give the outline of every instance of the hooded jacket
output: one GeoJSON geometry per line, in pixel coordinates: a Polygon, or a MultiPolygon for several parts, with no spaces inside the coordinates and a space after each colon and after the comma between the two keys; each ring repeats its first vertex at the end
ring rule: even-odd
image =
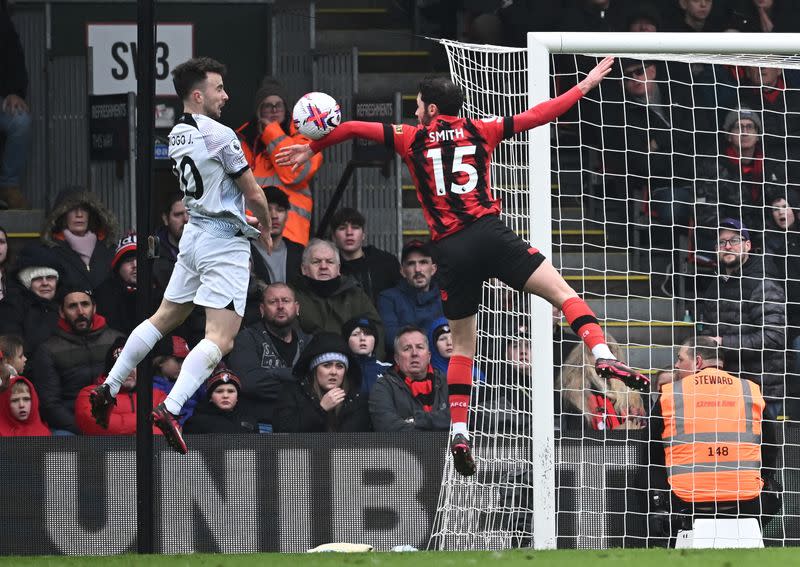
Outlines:
{"type": "Polygon", "coordinates": [[[74,416],[75,401],[81,389],[88,385],[93,384],[96,377],[104,370],[107,352],[115,340],[123,334],[107,327],[103,315],[95,314],[91,329],[86,335],[77,335],[63,318],[59,319],[58,326],[54,334],[38,348],[34,355],[31,367],[33,381],[39,391],[42,407],[42,416],[53,429],[63,429],[79,433],[74,416]]]}
{"type": "Polygon", "coordinates": [[[294,380],[282,382],[275,413],[274,428],[275,432],[351,432],[368,431],[372,429],[366,397],[361,394],[361,378],[359,366],[343,338],[338,334],[323,332],[313,338],[293,367],[294,380]],[[345,400],[336,408],[326,412],[320,405],[321,399],[314,389],[314,369],[310,368],[311,361],[322,353],[336,352],[347,356],[349,362],[342,388],[346,391],[345,400]]]}
{"type": "Polygon", "coordinates": [[[197,434],[222,433],[226,434],[259,433],[256,419],[247,414],[242,408],[240,400],[232,410],[224,410],[209,401],[202,401],[197,407],[193,414],[186,422],[184,429],[184,433],[197,434]]]}
{"type": "Polygon", "coordinates": [[[9,387],[0,394],[0,436],[4,437],[19,436],[48,436],[52,434],[46,424],[41,420],[39,409],[39,397],[33,385],[27,378],[20,376],[10,378],[9,387]],[[31,405],[29,417],[24,421],[20,421],[12,416],[10,406],[10,400],[12,396],[12,386],[18,382],[23,382],[28,385],[31,398],[31,405]]]}
{"type": "MultiPolygon", "coordinates": [[[[112,408],[108,428],[104,429],[97,424],[91,413],[90,394],[96,385],[104,382],[106,375],[102,373],[93,384],[85,387],[80,390],[75,402],[75,418],[76,424],[81,433],[88,435],[104,436],[121,435],[131,436],[136,434],[136,413],[137,395],[135,391],[127,391],[121,390],[116,397],[116,405],[112,408]]],[[[153,409],[167,398],[165,393],[153,387],[153,409]]],[[[153,434],[162,435],[161,430],[157,426],[152,426],[153,434]]]]}
{"type": "Polygon", "coordinates": [[[309,242],[313,205],[313,199],[309,184],[322,162],[322,154],[316,154],[302,167],[295,171],[289,166],[276,165],[276,154],[285,147],[290,145],[308,143],[308,139],[298,133],[291,121],[292,110],[281,85],[273,81],[265,81],[264,85],[257,91],[255,99],[255,116],[236,130],[247,160],[259,185],[263,187],[272,185],[280,187],[289,197],[290,208],[283,236],[304,246],[309,242]],[[277,95],[283,100],[286,114],[286,119],[282,123],[272,122],[261,131],[258,114],[258,109],[262,101],[270,95],[277,95]]]}
{"type": "Polygon", "coordinates": [[[730,275],[720,273],[706,291],[700,302],[698,326],[701,335],[722,337],[721,352],[723,356],[725,371],[760,384],[765,397],[783,397],[786,366],[786,299],[782,286],[774,278],[765,278],[763,264],[760,257],[751,254],[740,270],[730,275]]]}
{"type": "Polygon", "coordinates": [[[62,278],[58,285],[70,285],[74,287],[94,290],[109,277],[118,230],[118,225],[114,216],[98,199],[95,195],[79,187],[68,187],[57,196],[51,212],[45,221],[41,238],[42,244],[50,249],[57,257],[61,264],[62,278]],[[89,228],[98,238],[88,266],[84,263],[79,254],[72,249],[65,239],[64,232],[66,225],[66,213],[78,206],[82,206],[89,211],[89,228]]]}

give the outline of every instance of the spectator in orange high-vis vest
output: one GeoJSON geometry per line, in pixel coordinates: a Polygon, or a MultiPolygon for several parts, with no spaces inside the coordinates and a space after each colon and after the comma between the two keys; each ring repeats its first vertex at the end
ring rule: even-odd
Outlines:
{"type": "Polygon", "coordinates": [[[775,423],[761,420],[765,404],[759,385],[748,380],[738,378],[722,370],[722,358],[716,342],[711,337],[700,336],[687,338],[680,347],[675,365],[676,381],[664,385],[651,417],[651,463],[650,470],[651,506],[662,511],[681,514],[710,513],[751,516],[772,516],[779,507],[779,487],[774,479],[778,447],[775,423]]]}
{"type": "Polygon", "coordinates": [[[255,99],[255,114],[253,118],[238,128],[237,133],[242,143],[243,151],[257,181],[261,186],[277,186],[289,196],[290,208],[283,237],[304,246],[308,243],[310,232],[313,207],[313,200],[309,184],[322,163],[322,156],[318,153],[302,167],[293,172],[291,165],[285,166],[278,165],[274,159],[275,154],[285,146],[301,143],[308,143],[308,139],[297,133],[292,121],[291,114],[292,110],[282,85],[273,79],[266,78],[257,92],[255,99]]]}

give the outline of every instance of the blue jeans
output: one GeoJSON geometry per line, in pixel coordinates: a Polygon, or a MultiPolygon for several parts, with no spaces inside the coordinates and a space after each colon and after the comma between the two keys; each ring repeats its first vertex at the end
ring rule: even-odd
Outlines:
{"type": "MultiPolygon", "coordinates": [[[[3,152],[0,158],[0,187],[19,186],[21,176],[26,164],[32,135],[31,118],[29,113],[24,113],[12,115],[0,110],[0,131],[6,135],[3,152]]],[[[0,109],[5,99],[0,97],[0,109]]]]}
{"type": "Polygon", "coordinates": [[[75,436],[76,434],[68,430],[56,429],[52,429],[50,433],[54,436],[75,436]]]}
{"type": "Polygon", "coordinates": [[[259,422],[258,425],[258,433],[273,433],[273,425],[268,423],[259,422]]]}

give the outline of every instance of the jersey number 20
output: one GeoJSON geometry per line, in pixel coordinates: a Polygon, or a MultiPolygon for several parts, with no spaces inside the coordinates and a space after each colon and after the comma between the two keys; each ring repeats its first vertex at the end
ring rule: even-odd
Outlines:
{"type": "Polygon", "coordinates": [[[195,199],[199,199],[203,196],[204,188],[203,181],[200,173],[194,161],[188,156],[184,156],[179,165],[176,160],[171,158],[173,169],[173,173],[179,178],[182,191],[187,195],[195,199]]]}
{"type": "Polygon", "coordinates": [[[446,195],[448,189],[452,192],[458,194],[464,194],[474,190],[478,182],[478,174],[475,167],[462,161],[465,156],[475,155],[477,149],[475,145],[467,146],[455,146],[454,151],[452,169],[451,177],[460,172],[467,174],[469,179],[463,184],[451,183],[449,189],[446,185],[443,166],[442,153],[442,148],[431,148],[425,153],[426,157],[432,160],[436,187],[436,194],[440,196],[446,195]]]}

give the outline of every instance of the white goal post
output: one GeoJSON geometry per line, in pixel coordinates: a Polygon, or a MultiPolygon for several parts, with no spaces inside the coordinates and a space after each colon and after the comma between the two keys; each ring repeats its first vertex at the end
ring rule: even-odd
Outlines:
{"type": "MultiPolygon", "coordinates": [[[[459,477],[448,461],[430,547],[441,549],[493,549],[525,544],[540,550],[557,548],[558,521],[556,475],[566,456],[555,447],[553,379],[554,360],[553,345],[552,307],[542,299],[527,300],[513,295],[499,282],[489,282],[485,287],[479,322],[479,346],[476,364],[488,377],[498,359],[508,363],[504,344],[515,337],[527,341],[532,355],[528,384],[496,384],[487,378],[483,387],[490,394],[473,397],[471,412],[499,412],[496,396],[504,395],[519,405],[511,411],[530,419],[529,434],[506,424],[494,432],[478,427],[474,434],[479,475],[469,479],[459,477]],[[523,490],[531,492],[527,507],[503,500],[510,493],[523,490]],[[522,321],[525,331],[511,337],[507,321],[511,316],[522,321]]],[[[633,59],[800,69],[800,38],[792,34],[695,33],[571,33],[529,32],[527,49],[472,45],[444,40],[453,80],[466,92],[464,115],[475,118],[515,113],[554,97],[553,56],[598,57],[609,55],[633,59]]],[[[553,177],[574,173],[567,164],[556,163],[560,141],[555,126],[534,129],[500,145],[494,153],[492,175],[494,188],[503,199],[505,221],[548,258],[554,258],[553,211],[561,205],[553,197],[553,177]]],[[[576,513],[576,531],[588,528],[592,535],[575,534],[576,546],[607,547],[608,534],[594,523],[604,509],[601,504],[598,515],[576,513]]],[[[563,215],[556,219],[559,258],[563,259],[567,249],[561,246],[569,233],[584,243],[591,231],[585,230],[583,221],[600,222],[607,229],[611,221],[592,219],[593,211],[583,212],[578,229],[570,229],[563,215]]],[[[632,295],[649,300],[650,291],[629,292],[637,277],[652,279],[654,274],[626,273],[623,267],[618,274],[629,288],[614,297],[623,301],[632,295]]],[[[597,456],[580,456],[578,477],[595,466],[611,465],[602,454],[597,456]]],[[[603,242],[598,245],[607,267],[612,252],[633,255],[642,251],[617,249],[603,242]]],[[[650,344],[633,344],[627,337],[619,343],[628,354],[635,348],[649,348],[650,344]]],[[[582,162],[576,171],[579,186],[589,176],[582,162]]],[[[584,76],[579,68],[574,75],[575,83],[584,76]]],[[[609,317],[604,313],[597,313],[602,323],[609,317]]],[[[630,454],[621,450],[623,460],[630,454]]]]}

